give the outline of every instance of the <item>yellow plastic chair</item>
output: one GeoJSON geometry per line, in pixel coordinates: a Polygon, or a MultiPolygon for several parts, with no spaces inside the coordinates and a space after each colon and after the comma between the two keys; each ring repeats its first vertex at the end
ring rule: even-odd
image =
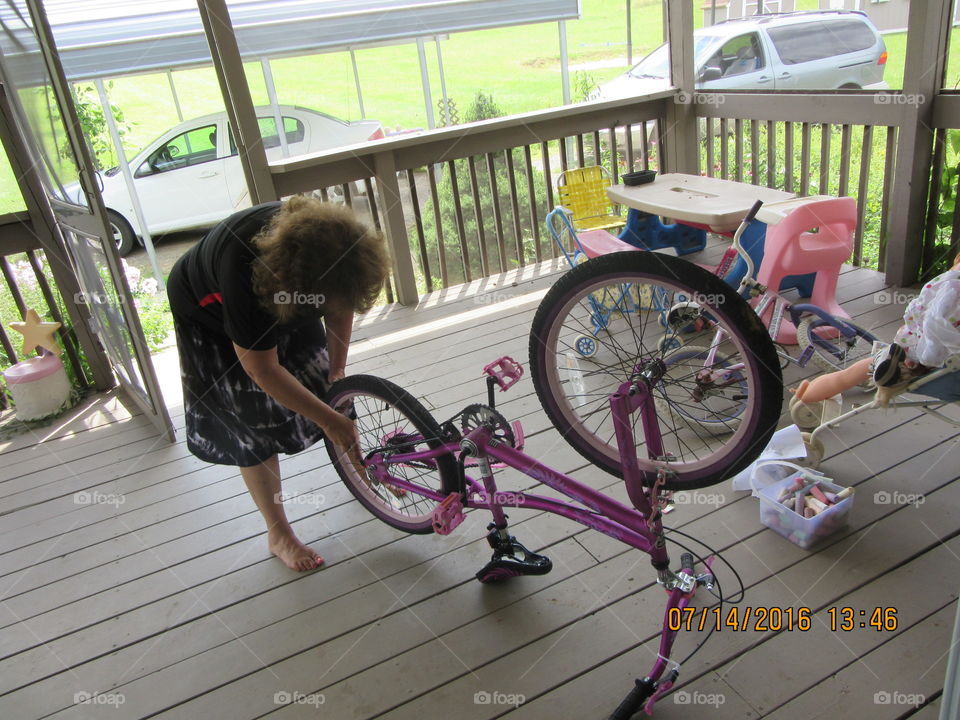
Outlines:
{"type": "Polygon", "coordinates": [[[624,218],[614,211],[614,207],[606,192],[611,183],[611,178],[606,169],[600,166],[589,166],[583,168],[567,170],[560,175],[557,182],[559,202],[571,212],[573,224],[577,231],[616,228],[622,227],[625,222],[624,218]]]}

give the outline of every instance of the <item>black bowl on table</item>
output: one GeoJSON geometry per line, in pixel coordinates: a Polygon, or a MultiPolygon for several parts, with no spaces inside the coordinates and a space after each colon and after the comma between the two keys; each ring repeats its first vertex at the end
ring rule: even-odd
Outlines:
{"type": "Polygon", "coordinates": [[[632,172],[623,174],[621,177],[623,184],[630,186],[640,185],[648,183],[653,181],[657,173],[655,170],[642,170],[640,171],[632,172]]]}

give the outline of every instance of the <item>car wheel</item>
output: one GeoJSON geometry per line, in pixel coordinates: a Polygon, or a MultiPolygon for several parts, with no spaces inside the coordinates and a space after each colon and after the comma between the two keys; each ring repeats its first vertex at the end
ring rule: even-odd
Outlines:
{"type": "Polygon", "coordinates": [[[129,255],[137,245],[137,240],[133,230],[128,221],[120,215],[112,210],[107,210],[107,216],[109,224],[116,246],[121,257],[129,255]]]}

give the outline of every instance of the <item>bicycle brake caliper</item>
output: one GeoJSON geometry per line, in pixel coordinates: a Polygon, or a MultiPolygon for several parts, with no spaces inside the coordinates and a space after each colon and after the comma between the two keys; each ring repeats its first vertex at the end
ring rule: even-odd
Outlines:
{"type": "Polygon", "coordinates": [[[647,520],[648,529],[653,530],[658,517],[665,512],[669,512],[665,509],[671,504],[672,496],[672,491],[662,490],[668,477],[674,474],[670,470],[660,467],[657,472],[657,478],[650,490],[651,506],[651,510],[647,520]]]}

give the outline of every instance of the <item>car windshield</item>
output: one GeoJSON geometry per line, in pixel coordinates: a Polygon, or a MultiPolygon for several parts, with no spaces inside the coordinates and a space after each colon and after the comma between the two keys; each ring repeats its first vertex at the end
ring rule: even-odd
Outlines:
{"type": "MultiPolygon", "coordinates": [[[[669,43],[664,43],[631,69],[628,73],[632,78],[670,78],[670,68],[669,43]]],[[[699,66],[703,60],[720,40],[722,36],[714,35],[696,35],[694,53],[696,66],[699,66]]]]}

